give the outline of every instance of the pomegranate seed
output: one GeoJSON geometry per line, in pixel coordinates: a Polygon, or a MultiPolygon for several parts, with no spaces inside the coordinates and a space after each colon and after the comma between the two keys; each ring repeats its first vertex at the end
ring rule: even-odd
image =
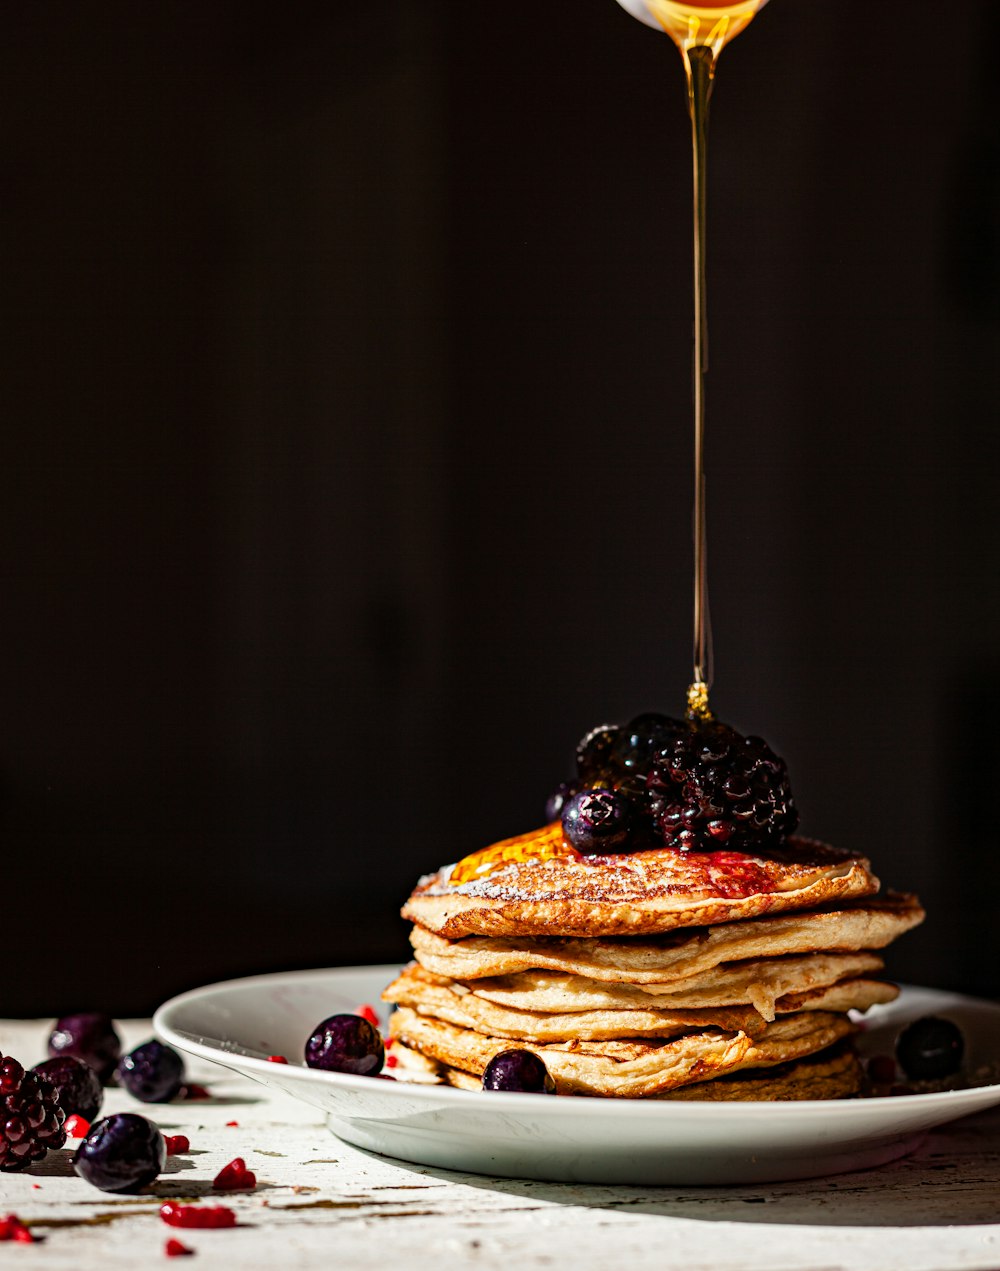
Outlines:
{"type": "Polygon", "coordinates": [[[388,1068],[394,1068],[398,1066],[399,1062],[399,1056],[392,1054],[387,1054],[385,1061],[385,1066],[388,1068]]]}
{"type": "Polygon", "coordinates": [[[8,1214],[5,1219],[0,1219],[0,1241],[12,1240],[27,1243],[33,1243],[37,1240],[16,1214],[8,1214]]]}
{"type": "Polygon", "coordinates": [[[369,1004],[364,1004],[356,1008],[353,1013],[364,1019],[375,1028],[379,1028],[379,1018],[373,1007],[369,1004]]]}
{"type": "Polygon", "coordinates": [[[190,1151],[190,1142],[187,1136],[181,1134],[174,1136],[164,1136],[167,1155],[178,1155],[190,1151]]]}
{"type": "Polygon", "coordinates": [[[203,1085],[196,1083],[187,1083],[183,1089],[182,1098],[186,1100],[198,1100],[211,1098],[211,1092],[203,1085]]]}
{"type": "Polygon", "coordinates": [[[77,1114],[71,1114],[64,1123],[64,1127],[67,1137],[72,1138],[81,1138],[86,1137],[91,1127],[89,1122],[83,1117],[77,1114]]]}
{"type": "Polygon", "coordinates": [[[252,1171],[248,1170],[244,1159],[238,1157],[225,1166],[215,1177],[212,1184],[214,1189],[230,1191],[243,1190],[253,1190],[256,1186],[256,1176],[252,1171]]]}
{"type": "Polygon", "coordinates": [[[224,1206],[186,1205],[169,1202],[160,1207],[160,1218],[168,1225],[176,1227],[213,1229],[234,1227],[236,1223],[236,1215],[234,1211],[224,1206]]]}
{"type": "Polygon", "coordinates": [[[283,1064],[288,1064],[288,1059],[281,1055],[271,1055],[267,1057],[268,1062],[283,1064]]]}
{"type": "Polygon", "coordinates": [[[175,1238],[169,1238],[165,1245],[165,1253],[167,1257],[186,1256],[193,1255],[194,1251],[175,1238]]]}
{"type": "Polygon", "coordinates": [[[235,1120],[231,1120],[224,1123],[228,1127],[238,1127],[239,1123],[235,1120]]]}

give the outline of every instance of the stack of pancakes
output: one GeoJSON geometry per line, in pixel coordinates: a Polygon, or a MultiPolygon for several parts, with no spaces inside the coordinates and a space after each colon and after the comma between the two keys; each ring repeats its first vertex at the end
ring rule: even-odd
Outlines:
{"type": "Polygon", "coordinates": [[[741,1099],[837,1098],[858,1093],[861,1072],[848,1039],[857,1027],[850,1014],[893,999],[899,990],[882,980],[879,951],[925,916],[913,896],[877,896],[879,885],[866,860],[805,839],[790,838],[780,853],[764,858],[733,852],[689,853],[662,848],[620,855],[586,856],[572,850],[556,822],[534,833],[510,839],[421,880],[402,912],[413,924],[414,960],[382,995],[397,1006],[389,1026],[400,1064],[461,1088],[478,1089],[489,1060],[500,1051],[526,1047],[541,1056],[560,1093],[634,1098],[741,1099]]]}

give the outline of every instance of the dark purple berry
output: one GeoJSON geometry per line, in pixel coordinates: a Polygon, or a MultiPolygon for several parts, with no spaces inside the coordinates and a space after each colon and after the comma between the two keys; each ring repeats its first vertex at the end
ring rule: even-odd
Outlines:
{"type": "Polygon", "coordinates": [[[491,1059],[484,1072],[482,1084],[483,1091],[506,1091],[527,1093],[556,1094],[555,1083],[539,1055],[524,1049],[510,1049],[497,1054],[491,1059]]]}
{"type": "Polygon", "coordinates": [[[384,1063],[384,1046],[380,1033],[365,1018],[352,1014],[338,1014],[326,1019],[316,1026],[305,1047],[305,1060],[308,1067],[358,1075],[376,1075],[384,1063]]]}
{"type": "Polygon", "coordinates": [[[896,1055],[901,1068],[912,1081],[934,1080],[954,1075],[961,1067],[964,1051],[964,1040],[961,1030],[950,1019],[928,1016],[914,1021],[899,1035],[896,1045],[896,1055]]]}
{"type": "Polygon", "coordinates": [[[59,1018],[48,1040],[48,1053],[52,1058],[66,1053],[81,1060],[96,1071],[103,1082],[107,1083],[113,1074],[121,1054],[121,1042],[108,1015],[100,1013],[78,1013],[59,1018]]]}
{"type": "Polygon", "coordinates": [[[584,791],[572,797],[565,807],[562,818],[563,832],[573,847],[585,854],[615,853],[625,850],[632,826],[632,817],[630,804],[624,795],[614,790],[598,788],[584,791]]]}
{"type": "Polygon", "coordinates": [[[580,782],[585,785],[607,784],[616,769],[613,753],[621,731],[617,725],[604,724],[589,731],[578,743],[576,754],[577,769],[580,782]]]}
{"type": "Polygon", "coordinates": [[[145,1103],[167,1103],[178,1094],[185,1080],[185,1068],[181,1056],[170,1047],[156,1040],[151,1040],[141,1045],[122,1058],[117,1069],[118,1082],[136,1098],[145,1103]]]}
{"type": "Polygon", "coordinates": [[[686,731],[687,725],[682,721],[657,713],[640,714],[618,730],[618,736],[613,747],[614,762],[626,773],[645,778],[657,754],[661,751],[677,736],[686,731]]]}
{"type": "Polygon", "coordinates": [[[689,723],[658,752],[647,776],[648,806],[665,846],[688,851],[732,850],[759,854],[779,848],[799,823],[784,762],[759,737],[745,737],[728,726],[713,720],[689,723]]]}
{"type": "Polygon", "coordinates": [[[83,1179],[101,1190],[116,1193],[134,1193],[153,1181],[163,1171],[166,1161],[166,1147],[160,1129],[146,1118],[134,1113],[123,1113],[110,1116],[94,1124],[75,1152],[73,1160],[74,1169],[83,1179]]]}
{"type": "Polygon", "coordinates": [[[547,801],[545,813],[547,823],[560,819],[567,802],[579,789],[578,783],[572,782],[564,782],[559,785],[547,801]]]}
{"type": "Polygon", "coordinates": [[[96,1072],[80,1060],[69,1054],[64,1054],[35,1065],[32,1071],[53,1086],[59,1103],[67,1116],[76,1114],[90,1122],[94,1120],[100,1111],[103,1101],[103,1088],[96,1072]]]}
{"type": "Polygon", "coordinates": [[[47,1150],[64,1147],[66,1136],[64,1128],[65,1115],[52,1085],[34,1072],[27,1072],[15,1058],[0,1053],[0,1171],[15,1172],[45,1157],[47,1150]]]}

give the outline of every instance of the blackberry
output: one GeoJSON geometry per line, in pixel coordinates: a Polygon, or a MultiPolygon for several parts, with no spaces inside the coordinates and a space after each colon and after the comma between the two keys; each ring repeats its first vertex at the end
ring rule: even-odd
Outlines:
{"type": "Polygon", "coordinates": [[[26,1071],[16,1059],[0,1055],[0,1170],[10,1172],[20,1170],[44,1157],[49,1149],[57,1149],[64,1146],[66,1139],[64,1127],[65,1113],[59,1103],[54,1087],[36,1073],[26,1071]]]}
{"type": "Polygon", "coordinates": [[[657,755],[646,778],[649,808],[665,846],[685,851],[709,851],[721,849],[758,853],[777,848],[799,823],[785,764],[760,737],[744,737],[730,727],[713,720],[690,721],[657,755]]]}
{"type": "Polygon", "coordinates": [[[75,1114],[89,1121],[94,1121],[103,1104],[103,1088],[96,1072],[81,1060],[66,1053],[44,1061],[35,1066],[32,1071],[54,1087],[59,1104],[67,1115],[75,1114]]]}

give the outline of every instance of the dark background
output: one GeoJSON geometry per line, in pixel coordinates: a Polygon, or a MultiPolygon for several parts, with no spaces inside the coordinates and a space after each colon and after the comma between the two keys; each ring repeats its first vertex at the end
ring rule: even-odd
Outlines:
{"type": "MultiPolygon", "coordinates": [[[[418,874],[536,823],[583,730],[651,707],[680,712],[690,669],[690,174],[680,61],[671,44],[607,0],[476,5],[451,1],[35,0],[6,7],[0,25],[3,430],[0,469],[0,1014],[149,1010],[174,991],[245,972],[402,958],[407,946],[397,910],[418,874]]],[[[717,711],[787,756],[806,832],[869,853],[885,883],[921,891],[931,918],[890,955],[899,977],[992,994],[1000,900],[1000,595],[996,587],[1000,298],[999,12],[995,0],[952,0],[945,29],[932,0],[886,0],[877,7],[841,0],[775,0],[724,55],[713,105],[710,198],[709,516],[717,711]]]]}

